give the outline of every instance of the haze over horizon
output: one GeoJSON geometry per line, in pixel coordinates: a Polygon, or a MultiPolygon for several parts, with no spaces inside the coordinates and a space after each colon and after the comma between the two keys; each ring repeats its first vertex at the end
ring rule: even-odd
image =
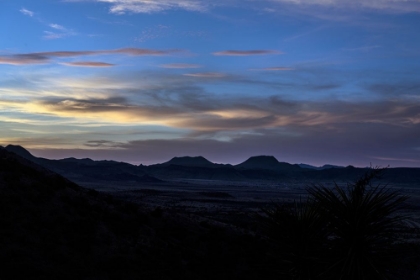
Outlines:
{"type": "Polygon", "coordinates": [[[14,144],[23,146],[36,156],[56,159],[70,157],[114,160],[146,165],[164,162],[176,156],[203,156],[212,162],[237,164],[255,155],[272,155],[281,161],[319,166],[324,164],[366,166],[370,165],[420,167],[420,32],[420,2],[415,0],[330,1],[318,0],[205,1],[201,0],[50,0],[39,1],[8,0],[0,2],[0,145],[14,144]]]}

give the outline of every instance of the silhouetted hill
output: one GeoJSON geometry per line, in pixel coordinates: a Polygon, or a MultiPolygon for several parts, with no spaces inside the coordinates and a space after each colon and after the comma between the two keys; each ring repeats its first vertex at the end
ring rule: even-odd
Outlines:
{"type": "Polygon", "coordinates": [[[211,162],[201,156],[193,157],[185,156],[187,157],[175,157],[169,161],[161,164],[157,164],[146,167],[142,167],[146,172],[158,178],[169,179],[182,179],[205,180],[237,181],[245,180],[248,179],[231,165],[217,164],[211,162]]]}
{"type": "MultiPolygon", "coordinates": [[[[256,180],[283,181],[289,180],[309,182],[332,181],[349,181],[362,175],[366,170],[365,168],[343,167],[328,165],[317,167],[303,164],[297,165],[278,161],[274,156],[255,156],[236,166],[212,163],[203,157],[176,157],[165,163],[146,166],[136,166],[128,163],[104,160],[100,161],[95,161],[87,158],[83,159],[69,158],[58,160],[52,160],[35,157],[21,146],[8,145],[5,149],[23,157],[80,184],[87,182],[126,182],[149,183],[158,183],[162,180],[194,179],[201,180],[248,181],[256,180]]],[[[388,168],[384,173],[384,180],[388,183],[415,183],[420,182],[420,168],[388,168]]]]}
{"type": "Polygon", "coordinates": [[[320,167],[318,167],[306,164],[300,163],[302,164],[298,164],[299,167],[309,169],[321,170],[325,169],[338,168],[343,168],[345,167],[339,166],[334,165],[326,164],[320,167]]]}
{"type": "Polygon", "coordinates": [[[279,162],[278,161],[275,157],[271,156],[253,156],[244,162],[235,166],[236,167],[242,169],[275,169],[275,168],[279,162]]]}
{"type": "Polygon", "coordinates": [[[151,182],[150,180],[146,180],[142,177],[147,174],[139,167],[127,163],[105,160],[101,161],[97,161],[87,158],[83,159],[69,158],[58,160],[51,160],[43,158],[39,158],[34,156],[27,150],[20,146],[8,145],[5,149],[10,152],[12,152],[27,159],[78,183],[91,182],[98,182],[102,181],[111,182],[116,181],[147,182],[151,182]]]}
{"type": "Polygon", "coordinates": [[[298,166],[283,162],[279,162],[275,157],[271,156],[253,156],[244,162],[235,166],[235,168],[244,170],[245,169],[265,170],[290,171],[299,171],[301,168],[298,166]]]}
{"type": "Polygon", "coordinates": [[[6,150],[10,152],[14,153],[26,159],[32,160],[36,158],[28,151],[21,146],[17,145],[9,145],[5,147],[6,150]]]}
{"type": "Polygon", "coordinates": [[[267,251],[270,247],[264,240],[211,225],[194,221],[174,212],[159,208],[151,211],[139,205],[118,200],[111,196],[82,188],[62,177],[32,162],[0,147],[0,275],[1,280],[28,279],[61,279],[65,280],[84,279],[219,279],[255,279],[263,273],[266,280],[272,270],[260,270],[262,264],[266,268],[267,251]]]}
{"type": "Polygon", "coordinates": [[[73,163],[87,165],[94,165],[95,163],[96,162],[89,158],[77,159],[73,157],[68,158],[62,159],[61,158],[60,162],[65,163],[73,163]]]}
{"type": "Polygon", "coordinates": [[[175,157],[168,161],[169,162],[162,163],[162,165],[174,165],[185,166],[204,167],[213,167],[215,164],[211,162],[204,158],[205,157],[200,156],[194,157],[187,156],[183,157],[175,157]]]}

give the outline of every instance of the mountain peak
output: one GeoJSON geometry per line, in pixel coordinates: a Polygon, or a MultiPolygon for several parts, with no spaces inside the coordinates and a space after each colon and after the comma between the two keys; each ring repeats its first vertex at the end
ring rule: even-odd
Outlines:
{"type": "Polygon", "coordinates": [[[4,148],[8,151],[11,152],[12,152],[24,158],[32,160],[34,157],[31,153],[21,146],[17,145],[9,145],[4,148]]]}
{"type": "Polygon", "coordinates": [[[271,169],[276,167],[279,165],[279,161],[273,156],[263,155],[259,155],[261,156],[253,156],[244,162],[236,166],[240,168],[255,169],[253,168],[260,169],[271,169]]]}
{"type": "Polygon", "coordinates": [[[276,164],[280,162],[273,156],[265,155],[261,155],[257,156],[253,156],[251,157],[243,163],[252,163],[269,164],[276,164]]]}
{"type": "Polygon", "coordinates": [[[167,165],[171,165],[192,166],[210,166],[214,165],[214,164],[205,158],[201,156],[197,156],[193,157],[189,156],[185,156],[183,157],[175,157],[165,163],[162,164],[167,165]]]}

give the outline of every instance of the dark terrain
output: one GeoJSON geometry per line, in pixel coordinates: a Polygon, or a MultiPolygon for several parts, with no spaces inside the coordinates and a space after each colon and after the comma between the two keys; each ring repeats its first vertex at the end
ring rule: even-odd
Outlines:
{"type": "MultiPolygon", "coordinates": [[[[348,182],[354,180],[364,174],[368,168],[356,168],[352,166],[340,167],[329,165],[318,168],[303,164],[299,165],[282,162],[271,156],[255,156],[238,165],[222,164],[215,164],[202,157],[176,157],[165,163],[146,166],[142,165],[138,166],[122,162],[110,161],[94,161],[90,159],[81,159],[69,158],[58,160],[53,160],[35,157],[21,146],[8,145],[5,149],[57,173],[79,184],[103,182],[144,183],[156,182],[160,180],[167,181],[203,180],[211,182],[227,182],[236,184],[240,183],[256,185],[260,182],[289,183],[307,184],[321,182],[348,182]]],[[[384,182],[394,184],[418,184],[420,180],[420,168],[388,168],[383,177],[384,182]]]]}
{"type": "MultiPolygon", "coordinates": [[[[52,160],[37,158],[18,145],[0,148],[0,258],[1,267],[0,279],[140,279],[270,279],[294,279],[287,277],[288,266],[280,258],[284,249],[272,234],[268,221],[261,210],[275,205],[292,203],[306,197],[306,187],[318,182],[332,187],[333,181],[342,182],[353,181],[365,173],[366,169],[350,167],[303,168],[299,166],[279,162],[273,157],[255,157],[237,166],[214,164],[201,157],[193,158],[175,158],[166,163],[152,166],[138,166],[112,161],[93,161],[89,159],[74,159],[52,160]]],[[[402,213],[408,216],[399,232],[403,239],[390,274],[396,279],[420,279],[419,263],[420,185],[420,169],[408,168],[386,169],[381,181],[409,196],[402,213]]]]}

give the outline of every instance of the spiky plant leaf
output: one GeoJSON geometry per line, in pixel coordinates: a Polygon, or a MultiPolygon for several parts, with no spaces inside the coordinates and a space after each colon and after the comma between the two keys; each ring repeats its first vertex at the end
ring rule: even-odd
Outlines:
{"type": "Polygon", "coordinates": [[[385,259],[388,246],[392,244],[394,230],[398,225],[402,217],[395,214],[399,207],[406,197],[402,196],[396,191],[390,189],[385,186],[372,186],[371,181],[379,175],[382,170],[378,169],[373,169],[353,184],[349,184],[346,188],[341,188],[337,184],[331,189],[321,185],[312,187],[308,189],[311,198],[328,222],[328,227],[332,241],[333,255],[333,260],[327,272],[331,275],[335,275],[335,279],[386,279],[386,265],[385,259]]]}

